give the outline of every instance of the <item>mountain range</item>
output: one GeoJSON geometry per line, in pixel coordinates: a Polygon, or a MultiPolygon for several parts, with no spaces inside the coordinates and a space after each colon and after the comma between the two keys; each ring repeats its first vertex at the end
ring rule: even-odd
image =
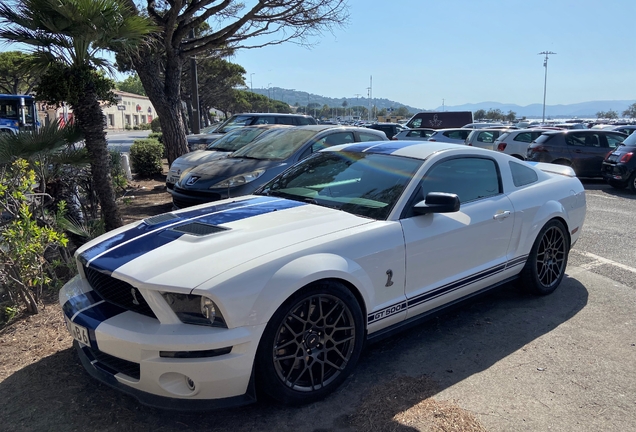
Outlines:
{"type": "MultiPolygon", "coordinates": [[[[517,118],[525,117],[530,118],[542,118],[543,104],[532,104],[525,106],[491,101],[469,104],[449,106],[439,106],[433,109],[424,109],[411,106],[384,98],[374,98],[370,100],[365,97],[353,98],[348,97],[338,98],[332,98],[301,91],[276,87],[270,88],[254,88],[253,92],[293,105],[305,106],[309,104],[316,104],[320,107],[326,105],[332,108],[337,107],[341,108],[345,100],[348,107],[376,105],[377,109],[406,107],[412,113],[424,111],[470,111],[498,109],[505,113],[512,111],[516,113],[517,118]]],[[[610,100],[608,101],[593,101],[570,104],[546,105],[546,118],[595,118],[597,112],[613,110],[617,112],[619,116],[631,105],[636,103],[636,100],[610,100]]]]}

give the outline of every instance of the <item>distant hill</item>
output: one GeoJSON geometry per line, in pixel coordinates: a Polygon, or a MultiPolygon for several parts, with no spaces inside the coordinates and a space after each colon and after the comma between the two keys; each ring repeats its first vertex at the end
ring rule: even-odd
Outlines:
{"type": "MultiPolygon", "coordinates": [[[[597,112],[613,110],[617,112],[619,116],[631,105],[636,102],[635,100],[614,100],[612,101],[594,101],[563,105],[546,105],[546,117],[559,118],[571,118],[575,117],[586,118],[595,118],[597,112]]],[[[446,111],[470,111],[474,112],[480,109],[488,111],[490,109],[499,109],[505,113],[512,111],[516,113],[517,118],[524,117],[530,118],[534,117],[538,118],[542,117],[542,112],[543,108],[542,104],[534,104],[523,106],[512,104],[505,104],[497,102],[482,102],[474,104],[466,104],[454,106],[448,106],[444,107],[446,111]]],[[[435,110],[442,110],[441,106],[435,110]]]]}
{"type": "MultiPolygon", "coordinates": [[[[376,105],[378,109],[406,107],[412,114],[423,111],[470,111],[474,112],[480,109],[499,109],[505,113],[512,111],[516,113],[517,117],[541,118],[543,108],[542,104],[533,104],[525,106],[514,104],[506,104],[494,101],[450,106],[440,106],[430,110],[421,109],[384,98],[373,98],[372,103],[376,105]]],[[[359,106],[369,107],[369,101],[366,97],[352,98],[353,97],[331,98],[302,91],[286,89],[278,87],[269,88],[256,88],[252,91],[292,105],[306,106],[308,103],[312,104],[317,103],[320,107],[325,106],[342,108],[345,99],[348,107],[359,106]]],[[[612,101],[592,101],[573,104],[557,105],[546,105],[546,117],[555,118],[571,118],[575,117],[588,118],[596,118],[596,112],[614,110],[620,115],[631,105],[636,102],[636,100],[614,100],[612,101]]]]}
{"type": "MultiPolygon", "coordinates": [[[[276,87],[271,87],[270,89],[264,88],[254,88],[252,92],[270,97],[272,99],[279,100],[293,106],[297,103],[300,106],[307,106],[309,104],[317,103],[321,107],[326,105],[332,108],[342,108],[345,99],[348,107],[359,106],[369,107],[369,100],[365,97],[361,97],[357,98],[353,97],[331,98],[302,91],[293,90],[276,87]]],[[[372,103],[376,106],[378,110],[385,108],[398,108],[404,106],[413,114],[424,110],[411,106],[383,98],[373,98],[372,103]]]]}

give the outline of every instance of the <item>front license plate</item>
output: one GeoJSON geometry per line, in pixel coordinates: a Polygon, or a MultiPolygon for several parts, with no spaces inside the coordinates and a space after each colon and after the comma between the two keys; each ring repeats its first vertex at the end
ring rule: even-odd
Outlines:
{"type": "Polygon", "coordinates": [[[90,346],[90,342],[88,330],[84,327],[76,324],[66,317],[65,318],[67,328],[71,334],[74,339],[81,343],[85,345],[90,346]]]}
{"type": "Polygon", "coordinates": [[[169,175],[167,178],[167,183],[171,183],[174,184],[178,181],[180,176],[175,176],[169,175]]]}

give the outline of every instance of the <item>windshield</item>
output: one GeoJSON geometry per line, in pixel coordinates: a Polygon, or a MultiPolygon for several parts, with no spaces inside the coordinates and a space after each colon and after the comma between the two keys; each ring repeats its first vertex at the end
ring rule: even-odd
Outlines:
{"type": "Polygon", "coordinates": [[[277,134],[272,134],[246,146],[232,154],[231,157],[240,157],[270,160],[282,160],[286,159],[313,137],[321,131],[299,129],[301,130],[293,130],[291,129],[277,134]]]}
{"type": "Polygon", "coordinates": [[[239,127],[247,126],[252,124],[256,116],[250,115],[238,115],[230,118],[226,122],[219,126],[215,132],[222,133],[226,133],[230,131],[239,127]]]}
{"type": "Polygon", "coordinates": [[[421,160],[391,155],[351,152],[335,152],[329,151],[315,154],[291,168],[261,189],[259,194],[278,196],[337,209],[361,216],[381,220],[386,219],[408,183],[422,164],[421,160]]]}
{"type": "Polygon", "coordinates": [[[247,144],[253,141],[262,134],[268,130],[264,128],[241,128],[230,132],[219,138],[205,148],[206,150],[217,151],[222,151],[233,152],[243,147],[247,144]]]}

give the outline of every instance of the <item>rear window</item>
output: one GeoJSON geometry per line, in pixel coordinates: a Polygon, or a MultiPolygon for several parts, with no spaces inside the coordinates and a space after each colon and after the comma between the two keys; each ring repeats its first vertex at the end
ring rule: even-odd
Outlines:
{"type": "Polygon", "coordinates": [[[543,144],[549,141],[555,135],[549,134],[551,135],[545,134],[540,135],[535,141],[538,144],[543,144]]]}
{"type": "Polygon", "coordinates": [[[510,132],[503,132],[497,139],[498,141],[502,141],[506,139],[510,134],[510,132]]]}
{"type": "Polygon", "coordinates": [[[636,133],[633,133],[626,138],[624,139],[623,144],[627,146],[636,146],[636,133]]]}

